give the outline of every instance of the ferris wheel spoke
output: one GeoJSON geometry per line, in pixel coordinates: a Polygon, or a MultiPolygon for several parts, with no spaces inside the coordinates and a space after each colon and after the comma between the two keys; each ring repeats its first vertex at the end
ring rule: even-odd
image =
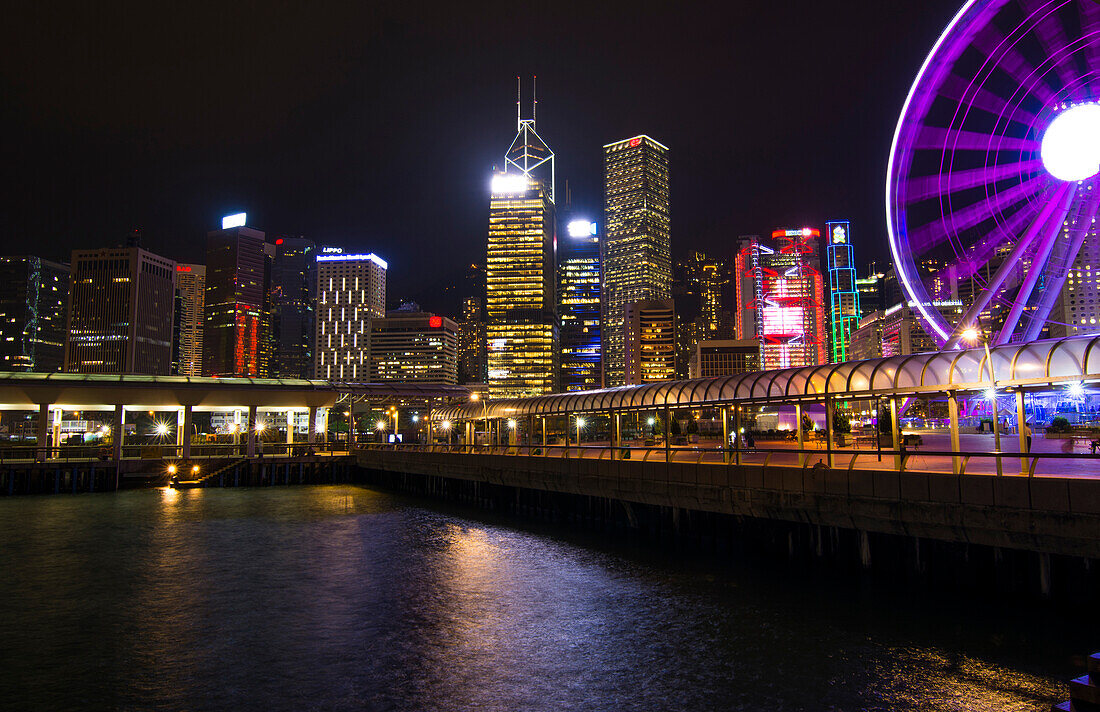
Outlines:
{"type": "Polygon", "coordinates": [[[1005,99],[982,86],[975,87],[973,82],[953,74],[945,78],[938,91],[940,97],[956,103],[966,102],[971,106],[983,110],[1004,120],[1014,120],[1027,125],[1036,118],[1034,114],[1017,103],[1012,105],[1009,99],[1005,99]]]}
{"type": "Polygon", "coordinates": [[[1039,141],[1035,139],[985,134],[973,131],[926,126],[922,126],[914,142],[913,148],[919,150],[970,150],[986,152],[994,150],[1006,150],[1026,152],[1038,151],[1039,141]]]}
{"type": "Polygon", "coordinates": [[[1045,104],[1054,100],[1054,92],[1042,82],[1033,82],[1033,66],[993,23],[989,23],[974,37],[973,46],[993,63],[997,69],[1004,71],[1020,86],[1025,87],[1045,104]]]}
{"type": "MultiPolygon", "coordinates": [[[[1023,333],[1024,342],[1038,338],[1047,317],[1053,308],[1055,300],[1060,298],[1065,281],[1070,268],[1093,224],[1100,202],[1100,193],[1091,190],[1087,196],[1080,199],[1085,201],[1072,222],[1065,241],[1069,245],[1053,268],[1049,265],[1044,265],[1043,274],[1046,281],[1037,306],[1031,312],[1032,316],[1023,333]]],[[[1060,235],[1063,225],[1059,222],[1057,234],[1060,235]]]]}
{"type": "Polygon", "coordinates": [[[957,263],[956,270],[960,278],[972,276],[977,270],[977,266],[987,264],[998,251],[1007,244],[1015,244],[1019,237],[1019,232],[1029,220],[1033,219],[1033,212],[1025,205],[1002,223],[998,224],[997,229],[989,234],[984,239],[967,250],[957,263]]]}
{"type": "Polygon", "coordinates": [[[1040,43],[1058,75],[1062,86],[1072,85],[1076,79],[1076,72],[1068,61],[1073,53],[1066,51],[1071,45],[1066,35],[1064,27],[1057,13],[1060,8],[1066,2],[1058,3],[1059,7],[1046,7],[1031,16],[1045,12],[1034,26],[1034,36],[1040,43]]]}
{"type": "Polygon", "coordinates": [[[1041,187],[1041,176],[1037,176],[995,195],[945,215],[941,219],[925,225],[910,233],[910,248],[919,254],[937,246],[962,231],[980,224],[984,220],[1027,198],[1041,187]],[[950,232],[945,228],[950,223],[950,232]]]}
{"type": "Polygon", "coordinates": [[[1094,72],[1100,69],[1100,5],[1093,3],[1078,3],[1083,37],[1086,43],[1087,65],[1090,70],[1094,72]]]}
{"type": "Polygon", "coordinates": [[[922,177],[911,180],[908,185],[906,199],[909,204],[922,201],[940,195],[944,195],[984,185],[990,185],[1006,178],[1034,173],[1042,168],[1042,162],[1036,159],[1013,163],[1005,163],[1000,165],[957,171],[952,173],[922,177]]]}
{"type": "MultiPolygon", "coordinates": [[[[1060,197],[1054,200],[1048,200],[1031,225],[1016,243],[1011,253],[1001,264],[993,276],[978,294],[958,324],[955,333],[947,343],[946,348],[953,348],[958,342],[963,330],[972,326],[991,301],[995,298],[1010,276],[1017,272],[1036,239],[1050,223],[1060,225],[1068,208],[1068,201],[1060,197]],[[1050,219],[1057,213],[1056,220],[1050,219]]],[[[1031,272],[1040,273],[1049,253],[1049,247],[1043,253],[1044,247],[1040,244],[1031,272]]],[[[1027,278],[1019,291],[1018,302],[1021,298],[1027,303],[1034,282],[1029,286],[1027,278]]],[[[1068,190],[1068,183],[1060,195],[1068,190]]],[[[1012,333],[1014,325],[1007,332],[1012,333]]]]}

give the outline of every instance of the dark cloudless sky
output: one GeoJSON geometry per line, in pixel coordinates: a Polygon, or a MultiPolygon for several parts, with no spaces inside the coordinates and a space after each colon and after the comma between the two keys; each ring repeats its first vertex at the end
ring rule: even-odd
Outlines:
{"type": "Polygon", "coordinates": [[[568,179],[575,207],[597,215],[601,208],[602,144],[643,132],[670,146],[674,255],[696,247],[730,257],[737,235],[849,217],[860,263],[887,259],[882,188],[890,141],[903,99],[926,53],[959,5],[959,0],[739,1],[720,3],[340,3],[275,1],[245,3],[43,2],[8,6],[0,33],[1,227],[4,252],[66,258],[70,248],[115,245],[129,229],[140,227],[147,247],[177,260],[202,261],[204,235],[225,212],[248,211],[253,227],[379,253],[390,262],[390,296],[416,298],[427,308],[449,311],[456,306],[442,288],[457,279],[464,264],[484,257],[489,172],[501,162],[515,131],[515,75],[539,75],[539,131],[557,153],[559,193],[568,179]]]}

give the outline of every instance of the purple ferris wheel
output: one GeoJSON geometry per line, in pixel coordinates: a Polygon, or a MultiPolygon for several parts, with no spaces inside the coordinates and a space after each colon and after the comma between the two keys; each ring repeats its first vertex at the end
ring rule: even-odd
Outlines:
{"type": "Polygon", "coordinates": [[[1098,0],[969,0],[951,21],[923,64],[903,106],[890,154],[886,194],[888,235],[898,277],[926,330],[941,348],[957,348],[963,331],[978,324],[982,311],[999,314],[988,339],[994,344],[1038,339],[1060,295],[1071,265],[1093,225],[1100,199],[1095,176],[1100,170],[1100,7],[1098,0]]]}

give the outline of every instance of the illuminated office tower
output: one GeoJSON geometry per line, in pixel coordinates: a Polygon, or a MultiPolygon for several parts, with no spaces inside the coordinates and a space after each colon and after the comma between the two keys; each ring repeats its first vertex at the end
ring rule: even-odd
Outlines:
{"type": "Polygon", "coordinates": [[[482,298],[475,296],[469,296],[463,302],[463,313],[462,320],[459,324],[459,384],[485,384],[487,377],[486,326],[482,314],[482,298]]]}
{"type": "Polygon", "coordinates": [[[625,385],[633,385],[674,379],[676,375],[676,348],[675,309],[673,299],[644,301],[628,303],[624,309],[624,341],[625,385]]]}
{"type": "Polygon", "coordinates": [[[267,244],[264,232],[245,226],[245,214],[223,217],[222,229],[208,233],[206,251],[206,285],[204,311],[203,352],[203,375],[217,377],[267,377],[270,373],[270,361],[272,348],[269,310],[270,264],[274,254],[274,245],[267,244]]]}
{"type": "Polygon", "coordinates": [[[72,253],[67,337],[65,351],[65,371],[77,373],[169,375],[171,371],[176,263],[136,247],[77,250],[72,253]]]}
{"type": "Polygon", "coordinates": [[[822,277],[818,268],[819,256],[817,241],[821,231],[809,228],[792,230],[776,230],[769,241],[753,236],[743,238],[735,266],[737,307],[736,336],[738,340],[755,339],[760,343],[761,367],[765,370],[816,365],[826,363],[824,298],[822,277]]]}
{"type": "MultiPolygon", "coordinates": [[[[1070,266],[1066,279],[1054,304],[1048,324],[1050,338],[1056,338],[1084,334],[1100,334],[1100,230],[1095,222],[1085,232],[1081,245],[1070,266]]],[[[1072,223],[1063,227],[1063,237],[1068,240],[1070,231],[1074,228],[1072,223]]]]}
{"type": "Polygon", "coordinates": [[[560,244],[561,254],[559,261],[558,310],[561,326],[561,391],[566,392],[600,388],[602,380],[601,355],[601,307],[600,292],[602,275],[600,265],[600,242],[597,223],[582,219],[574,219],[566,222],[566,236],[560,244]]]}
{"type": "Polygon", "coordinates": [[[323,253],[317,256],[317,297],[315,319],[315,377],[328,380],[366,382],[370,380],[370,351],[371,319],[385,317],[387,263],[374,254],[344,254],[331,248],[324,248],[323,253]]]}
{"type": "Polygon", "coordinates": [[[271,373],[272,377],[305,378],[310,376],[313,366],[313,349],[315,338],[313,298],[316,287],[316,247],[312,240],[300,237],[277,237],[275,241],[270,288],[270,305],[274,351],[271,373]]]}
{"type": "Polygon", "coordinates": [[[487,361],[488,391],[492,398],[532,396],[555,392],[559,359],[555,291],[555,250],[554,155],[535,130],[535,119],[521,119],[517,100],[517,135],[505,157],[506,171],[492,177],[486,264],[487,361]]]}
{"type": "Polygon", "coordinates": [[[23,371],[52,372],[62,370],[66,329],[66,308],[69,290],[69,266],[44,260],[33,256],[0,257],[0,371],[23,371]]]}
{"type": "Polygon", "coordinates": [[[606,336],[603,351],[605,386],[612,387],[625,384],[624,335],[624,305],[634,302],[670,299],[672,272],[670,246],[669,175],[668,148],[648,136],[643,135],[604,145],[605,187],[605,234],[603,258],[604,278],[603,301],[603,331],[606,336]]]}
{"type": "Polygon", "coordinates": [[[370,345],[370,382],[393,381],[453,385],[457,384],[458,358],[458,325],[449,319],[423,311],[390,311],[382,318],[372,319],[370,345]]]}
{"type": "Polygon", "coordinates": [[[827,266],[829,278],[832,362],[837,363],[850,360],[850,345],[853,332],[857,329],[861,315],[852,247],[850,243],[850,225],[848,221],[826,222],[827,248],[827,266]]]}
{"type": "Polygon", "coordinates": [[[176,308],[173,343],[175,348],[174,363],[174,373],[186,376],[202,376],[204,314],[206,269],[205,265],[195,264],[176,264],[176,308]]]}

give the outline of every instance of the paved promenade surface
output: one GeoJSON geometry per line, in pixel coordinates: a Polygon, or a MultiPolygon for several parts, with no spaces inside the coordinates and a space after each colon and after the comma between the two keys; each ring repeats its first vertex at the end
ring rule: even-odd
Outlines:
{"type": "MultiPolygon", "coordinates": [[[[1100,477],[1100,454],[1092,455],[1088,437],[1046,439],[1042,433],[1033,437],[1031,453],[1072,457],[1027,458],[1011,455],[1001,456],[1001,473],[1010,476],[1026,475],[1034,461],[1034,477],[1100,477]]],[[[923,440],[919,446],[907,448],[904,470],[951,473],[952,456],[929,454],[950,451],[950,436],[946,430],[905,430],[906,434],[919,434],[923,440]]],[[[894,469],[894,457],[887,452],[879,457],[872,436],[869,440],[859,439],[854,447],[848,437],[845,447],[834,450],[832,467],[872,470],[894,469]]],[[[996,458],[991,456],[995,450],[993,433],[960,435],[960,445],[967,474],[997,474],[996,458]]],[[[777,440],[756,440],[757,450],[747,449],[742,452],[742,463],[794,466],[800,465],[796,442],[777,440]]],[[[673,446],[671,460],[677,462],[723,463],[719,440],[701,438],[699,443],[673,446]]],[[[607,441],[585,441],[580,452],[575,445],[568,449],[560,445],[548,446],[546,456],[606,459],[610,457],[607,441]]],[[[664,445],[645,448],[640,441],[624,442],[624,446],[632,446],[631,459],[665,461],[664,445]]],[[[827,456],[823,442],[807,441],[807,464],[826,463],[827,456]]],[[[1018,435],[1001,434],[1001,452],[1019,453],[1018,435]]],[[[515,454],[527,454],[529,448],[522,446],[517,448],[495,448],[515,454]]]]}

